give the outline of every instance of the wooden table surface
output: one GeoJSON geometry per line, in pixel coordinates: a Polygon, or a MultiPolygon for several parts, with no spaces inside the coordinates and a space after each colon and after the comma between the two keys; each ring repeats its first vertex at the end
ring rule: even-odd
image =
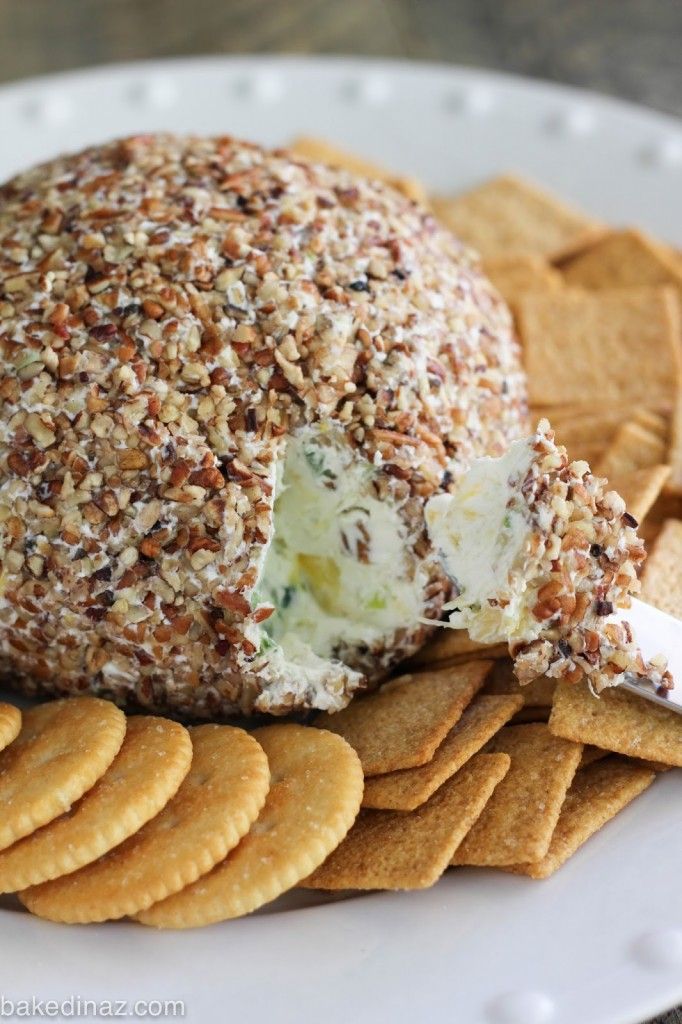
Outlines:
{"type": "MultiPolygon", "coordinates": [[[[430,59],[493,68],[590,87],[682,116],[680,49],[682,42],[682,4],[677,0],[0,0],[0,81],[100,63],[196,53],[340,53],[430,59]]],[[[682,1007],[656,1019],[656,1024],[682,1024],[682,1007]]]]}

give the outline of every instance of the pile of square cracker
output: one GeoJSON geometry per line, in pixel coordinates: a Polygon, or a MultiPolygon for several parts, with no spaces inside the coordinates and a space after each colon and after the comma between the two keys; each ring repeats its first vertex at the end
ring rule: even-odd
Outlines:
{"type": "MultiPolygon", "coordinates": [[[[321,889],[410,888],[432,884],[449,864],[487,866],[544,879],[562,865],[586,840],[669,767],[682,767],[682,717],[621,690],[607,691],[598,700],[584,688],[541,679],[522,689],[516,683],[504,647],[482,648],[457,631],[443,631],[408,666],[414,675],[394,681],[323,724],[346,737],[359,753],[366,777],[362,812],[348,836],[307,883],[321,889]]],[[[522,347],[533,423],[545,415],[573,459],[584,459],[619,492],[640,525],[650,553],[642,577],[642,599],[682,619],[682,253],[635,228],[610,228],[519,177],[505,174],[453,197],[428,197],[418,181],[402,178],[317,140],[300,139],[292,146],[298,153],[384,179],[416,200],[429,202],[436,216],[481,256],[485,271],[510,305],[522,347]]]]}

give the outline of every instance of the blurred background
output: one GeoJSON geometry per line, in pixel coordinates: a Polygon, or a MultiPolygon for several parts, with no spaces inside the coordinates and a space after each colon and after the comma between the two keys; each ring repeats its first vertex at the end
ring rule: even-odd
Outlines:
{"type": "Polygon", "coordinates": [[[0,81],[107,62],[199,53],[339,53],[438,60],[493,68],[590,87],[681,115],[682,109],[680,46],[682,39],[682,3],[678,0],[0,0],[0,81]]]}

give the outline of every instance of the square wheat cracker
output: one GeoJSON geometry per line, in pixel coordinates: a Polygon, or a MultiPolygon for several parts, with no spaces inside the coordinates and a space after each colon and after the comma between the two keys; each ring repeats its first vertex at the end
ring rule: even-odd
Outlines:
{"type": "Polygon", "coordinates": [[[649,285],[671,285],[679,289],[682,295],[682,269],[673,256],[664,246],[635,228],[610,232],[585,251],[574,258],[561,269],[568,285],[592,289],[649,285]]]}
{"type": "Polygon", "coordinates": [[[355,700],[346,708],[333,714],[321,713],[314,721],[315,726],[329,730],[342,736],[357,752],[366,776],[376,775],[400,769],[416,767],[430,761],[438,747],[482,686],[486,676],[492,666],[491,661],[475,661],[459,666],[439,669],[398,677],[370,695],[355,700]]]}
{"type": "Polygon", "coordinates": [[[537,707],[551,707],[556,684],[556,680],[541,676],[522,686],[514,674],[513,663],[509,657],[496,661],[484,684],[482,693],[498,695],[507,694],[520,695],[523,700],[524,706],[537,707]]]}
{"type": "Polygon", "coordinates": [[[676,617],[682,619],[682,521],[671,519],[666,521],[650,551],[642,575],[642,588],[640,596],[643,600],[676,617]]]}
{"type": "Polygon", "coordinates": [[[367,808],[411,811],[425,802],[448,779],[461,769],[512,716],[522,705],[522,698],[517,695],[495,696],[479,695],[465,711],[460,719],[436,750],[432,759],[423,766],[366,778],[362,806],[367,808]]]}
{"type": "Polygon", "coordinates": [[[425,667],[440,667],[462,658],[466,661],[482,658],[488,660],[497,658],[507,653],[508,649],[507,644],[490,645],[478,643],[470,639],[466,630],[457,630],[449,628],[441,628],[435,634],[406,664],[408,670],[416,670],[425,667]]]}
{"type": "MultiPolygon", "coordinates": [[[[562,415],[563,411],[558,408],[548,412],[547,416],[555,433],[556,440],[567,449],[569,457],[573,460],[584,459],[592,465],[602,456],[622,421],[624,413],[619,410],[596,411],[592,409],[576,414],[562,415]]],[[[532,420],[541,419],[542,415],[534,416],[532,420]]]]}
{"type": "Polygon", "coordinates": [[[633,420],[622,425],[616,433],[611,443],[594,468],[595,473],[610,480],[614,477],[665,462],[667,447],[666,442],[659,436],[633,420]]]}
{"type": "Polygon", "coordinates": [[[680,332],[677,296],[671,288],[642,288],[596,292],[570,291],[522,296],[517,305],[517,322],[523,346],[531,404],[560,405],[593,401],[598,409],[613,403],[663,404],[673,402],[680,380],[680,332]]]}
{"type": "Polygon", "coordinates": [[[560,683],[557,689],[549,723],[550,730],[555,735],[581,743],[592,744],[627,756],[661,762],[663,764],[682,767],[682,716],[618,687],[603,691],[599,697],[593,696],[585,684],[560,683]]]}
{"type": "Polygon", "coordinates": [[[567,861],[585,842],[651,784],[655,777],[655,772],[630,762],[612,758],[594,763],[578,772],[567,794],[547,853],[541,860],[534,863],[519,864],[506,869],[514,873],[527,875],[535,879],[542,879],[551,875],[567,861]]]}
{"type": "Polygon", "coordinates": [[[636,410],[632,418],[637,423],[652,433],[657,435],[664,441],[668,441],[669,429],[669,416],[651,409],[642,407],[636,410]]]}
{"type": "Polygon", "coordinates": [[[363,177],[385,182],[404,194],[408,198],[423,205],[428,205],[428,197],[423,185],[416,179],[411,177],[396,175],[385,168],[336,146],[328,141],[312,137],[300,136],[287,147],[290,152],[314,163],[321,163],[341,168],[363,177]]]}
{"type": "Polygon", "coordinates": [[[363,810],[343,842],[303,884],[307,887],[330,890],[347,889],[415,889],[428,887],[436,882],[448,865],[455,850],[481,813],[494,790],[509,769],[510,759],[506,754],[477,754],[420,807],[412,812],[363,810]]]}
{"type": "Polygon", "coordinates": [[[591,218],[567,206],[561,201],[530,182],[512,175],[504,175],[486,181],[468,191],[452,197],[436,197],[431,202],[437,217],[463,241],[478,251],[485,260],[514,255],[536,255],[551,260],[558,260],[578,251],[603,234],[605,229],[591,218]]]}
{"type": "Polygon", "coordinates": [[[628,472],[609,476],[609,486],[622,497],[629,513],[641,524],[661,493],[670,474],[670,467],[666,465],[655,465],[628,472]]]}
{"type": "Polygon", "coordinates": [[[542,257],[529,254],[516,256],[498,257],[484,261],[483,268],[486,275],[507,302],[511,305],[521,294],[538,291],[555,291],[563,286],[562,274],[542,257]]]}
{"type": "Polygon", "coordinates": [[[579,771],[606,757],[611,756],[611,752],[592,745],[585,745],[579,766],[579,771]]]}
{"type": "Polygon", "coordinates": [[[527,705],[521,708],[512,718],[510,724],[514,725],[530,723],[542,723],[546,725],[549,717],[550,709],[548,706],[527,705]]]}
{"type": "Polygon", "coordinates": [[[671,421],[670,440],[670,448],[667,461],[671,464],[671,476],[665,489],[672,494],[682,497],[682,389],[680,389],[674,402],[671,421]]]}
{"type": "Polygon", "coordinates": [[[540,860],[547,853],[565,796],[580,762],[583,744],[566,741],[558,743],[543,723],[505,726],[486,747],[486,752],[504,752],[512,758],[510,769],[478,820],[455,853],[451,864],[473,866],[505,866],[540,860]]]}

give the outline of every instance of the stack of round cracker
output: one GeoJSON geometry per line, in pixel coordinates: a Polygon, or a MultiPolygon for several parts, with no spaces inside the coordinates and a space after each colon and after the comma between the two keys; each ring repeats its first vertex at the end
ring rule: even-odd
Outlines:
{"type": "Polygon", "coordinates": [[[22,713],[10,705],[0,704],[0,800],[6,809],[0,829],[0,892],[18,892],[21,902],[35,915],[66,923],[84,923],[134,916],[145,924],[177,928],[196,926],[249,913],[301,881],[320,865],[345,836],[358,815],[363,791],[363,773],[358,756],[343,738],[323,730],[294,725],[276,725],[257,730],[253,735],[232,726],[204,725],[188,729],[167,719],[149,716],[127,718],[112,704],[92,696],[56,701],[22,713]]]}

